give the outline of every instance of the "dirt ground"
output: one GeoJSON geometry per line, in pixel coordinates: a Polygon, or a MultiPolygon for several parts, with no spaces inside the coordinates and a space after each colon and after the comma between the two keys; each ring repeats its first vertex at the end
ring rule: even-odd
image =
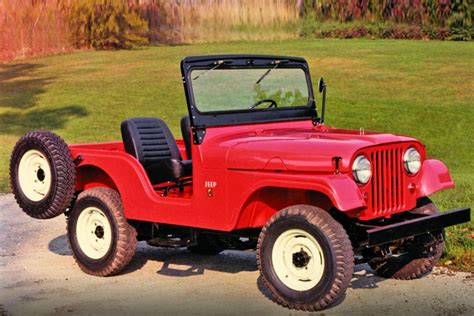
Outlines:
{"type": "MultiPolygon", "coordinates": [[[[192,254],[184,249],[167,249],[150,247],[141,242],[131,266],[119,276],[104,278],[95,277],[82,273],[72,258],[65,233],[65,216],[49,220],[34,220],[21,212],[11,195],[0,195],[0,315],[53,314],[178,314],[271,314],[294,315],[298,312],[283,308],[271,301],[267,291],[262,288],[256,265],[255,253],[227,251],[217,256],[209,257],[192,254]]],[[[357,265],[351,284],[342,302],[324,311],[311,315],[474,315],[474,275],[465,273],[456,273],[437,268],[434,273],[419,280],[409,281],[386,280],[374,276],[367,265],[357,265]]]]}

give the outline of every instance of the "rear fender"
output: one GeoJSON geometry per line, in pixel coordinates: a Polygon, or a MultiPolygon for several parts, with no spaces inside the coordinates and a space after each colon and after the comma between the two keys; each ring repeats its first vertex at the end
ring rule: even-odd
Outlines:
{"type": "Polygon", "coordinates": [[[76,170],[76,191],[83,191],[95,187],[108,187],[118,191],[118,189],[116,185],[110,176],[102,169],[96,166],[90,165],[80,165],[76,170]]]}
{"type": "Polygon", "coordinates": [[[421,178],[419,186],[419,196],[427,196],[441,190],[450,188],[454,188],[454,183],[452,179],[448,169],[444,163],[438,160],[428,159],[423,162],[421,173],[421,178]]]}
{"type": "Polygon", "coordinates": [[[127,218],[141,218],[135,205],[142,205],[145,203],[157,203],[156,195],[143,167],[135,158],[123,152],[119,151],[107,152],[107,151],[79,149],[71,148],[71,152],[75,160],[78,161],[77,169],[79,176],[76,185],[76,190],[83,190],[97,186],[103,186],[110,187],[118,191],[121,196],[125,214],[127,218]],[[79,155],[81,158],[77,159],[79,155]]]}

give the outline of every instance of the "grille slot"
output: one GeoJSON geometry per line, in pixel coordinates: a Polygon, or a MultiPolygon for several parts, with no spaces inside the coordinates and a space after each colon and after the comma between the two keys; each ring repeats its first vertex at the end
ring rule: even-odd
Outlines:
{"type": "Polygon", "coordinates": [[[381,215],[388,214],[399,211],[405,207],[405,198],[404,189],[405,181],[402,158],[403,152],[403,147],[398,146],[384,149],[376,150],[370,153],[370,157],[373,169],[373,176],[370,185],[372,211],[374,215],[381,215]]]}

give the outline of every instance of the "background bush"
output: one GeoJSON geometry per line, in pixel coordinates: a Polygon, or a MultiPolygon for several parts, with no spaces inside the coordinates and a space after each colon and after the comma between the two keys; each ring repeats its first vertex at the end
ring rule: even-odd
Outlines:
{"type": "Polygon", "coordinates": [[[58,0],[31,1],[21,0],[0,0],[0,61],[5,60],[34,55],[43,55],[72,50],[68,24],[63,9],[58,0]]]}
{"type": "Polygon", "coordinates": [[[67,16],[72,33],[73,44],[77,47],[90,47],[102,49],[113,48],[130,48],[136,45],[143,45],[148,43],[147,33],[148,31],[148,25],[146,21],[140,17],[134,8],[125,1],[117,0],[75,0],[70,3],[67,16]]]}
{"type": "Polygon", "coordinates": [[[155,44],[174,44],[204,42],[218,42],[234,40],[277,40],[301,37],[331,37],[348,38],[367,37],[417,39],[472,40],[474,36],[473,23],[474,0],[191,0],[0,0],[0,60],[7,60],[19,57],[67,51],[75,47],[89,47],[102,49],[115,48],[127,48],[148,43],[155,44]]]}
{"type": "Polygon", "coordinates": [[[472,40],[474,36],[473,24],[474,10],[474,0],[303,0],[300,5],[300,13],[303,19],[302,36],[314,35],[318,37],[337,37],[348,38],[369,36],[382,38],[429,39],[472,40]]]}

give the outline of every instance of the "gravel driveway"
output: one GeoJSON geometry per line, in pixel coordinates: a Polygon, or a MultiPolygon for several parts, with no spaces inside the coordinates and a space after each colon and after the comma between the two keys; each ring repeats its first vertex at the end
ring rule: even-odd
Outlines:
{"type": "MultiPolygon", "coordinates": [[[[192,254],[184,249],[167,249],[150,247],[140,242],[136,255],[130,267],[119,276],[104,278],[95,277],[82,273],[72,258],[65,234],[65,220],[63,216],[50,220],[34,220],[21,212],[11,195],[0,195],[0,315],[51,314],[158,314],[271,314],[294,315],[299,313],[281,307],[271,301],[266,290],[262,289],[256,265],[254,252],[227,251],[217,256],[209,257],[192,254]]],[[[409,281],[395,281],[374,277],[367,265],[358,265],[345,298],[336,306],[315,315],[474,315],[474,275],[466,273],[455,273],[437,268],[434,273],[419,280],[409,281]]]]}

